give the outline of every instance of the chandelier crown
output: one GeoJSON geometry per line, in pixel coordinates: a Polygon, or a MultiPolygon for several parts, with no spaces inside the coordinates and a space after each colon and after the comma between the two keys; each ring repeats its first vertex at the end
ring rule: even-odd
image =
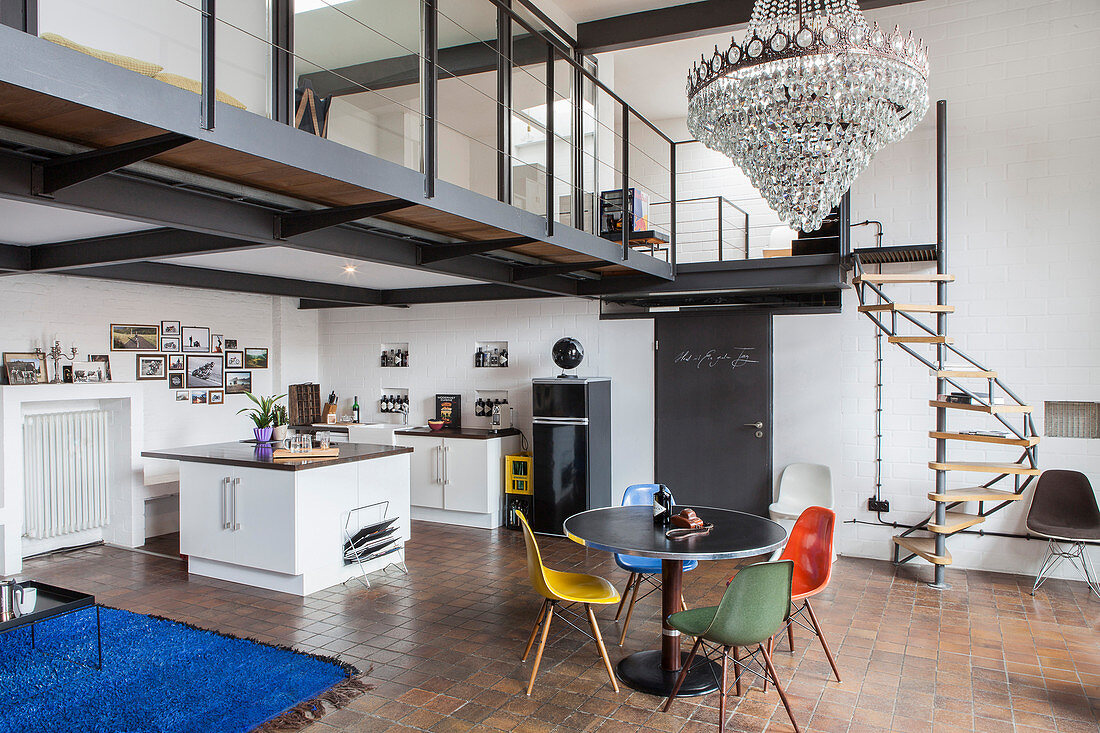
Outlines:
{"type": "Polygon", "coordinates": [[[795,227],[808,232],[819,228],[823,219],[880,148],[905,136],[923,117],[927,109],[928,56],[924,43],[896,27],[891,32],[867,23],[855,0],[757,0],[744,40],[702,56],[688,74],[689,130],[702,143],[729,156],[745,173],[780,217],[795,227]]]}

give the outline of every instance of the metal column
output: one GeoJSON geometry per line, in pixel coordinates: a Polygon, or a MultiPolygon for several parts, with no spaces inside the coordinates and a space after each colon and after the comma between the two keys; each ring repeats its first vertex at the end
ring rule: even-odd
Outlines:
{"type": "Polygon", "coordinates": [[[201,77],[202,81],[201,98],[200,127],[205,130],[213,130],[215,123],[215,83],[216,49],[215,45],[216,31],[215,0],[202,0],[201,31],[201,77]]]}
{"type": "Polygon", "coordinates": [[[437,132],[438,126],[437,93],[438,71],[438,9],[436,0],[423,0],[422,9],[423,46],[422,50],[423,60],[421,87],[423,124],[422,143],[422,164],[425,181],[425,197],[432,198],[435,194],[435,185],[437,174],[437,159],[438,147],[437,132]]]}
{"type": "MultiPolygon", "coordinates": [[[[947,102],[939,99],[936,106],[937,120],[937,192],[936,196],[937,212],[937,274],[946,274],[947,264],[946,250],[947,242],[947,102]]],[[[949,587],[945,580],[945,565],[935,563],[933,588],[945,589],[949,587]]],[[[946,408],[936,407],[936,431],[942,433],[947,431],[946,408]]],[[[943,494],[947,488],[947,471],[937,470],[935,479],[936,493],[943,494]]],[[[947,282],[940,281],[936,283],[937,305],[947,305],[947,282]]],[[[943,526],[946,522],[946,502],[938,501],[935,507],[935,518],[938,525],[943,526]]],[[[946,461],[946,439],[936,439],[936,461],[942,463],[946,461]]],[[[935,533],[936,555],[943,556],[946,552],[946,534],[935,533]]],[[[938,336],[947,336],[947,313],[936,314],[938,336]]],[[[937,347],[937,368],[944,369],[947,352],[946,344],[939,343],[937,347]]],[[[936,376],[936,399],[947,390],[947,380],[936,376]]]]}

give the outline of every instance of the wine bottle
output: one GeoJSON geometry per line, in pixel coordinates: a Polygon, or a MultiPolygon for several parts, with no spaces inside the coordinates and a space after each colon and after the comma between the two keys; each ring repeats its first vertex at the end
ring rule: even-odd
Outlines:
{"type": "Polygon", "coordinates": [[[483,366],[483,362],[484,352],[482,348],[478,347],[476,351],[474,356],[475,366],[479,368],[483,366]]]}
{"type": "Polygon", "coordinates": [[[508,367],[508,353],[506,348],[501,350],[499,361],[499,367],[508,367]]]}
{"type": "Polygon", "coordinates": [[[353,422],[357,424],[360,422],[360,407],[358,401],[357,394],[354,398],[352,409],[352,414],[353,422]]]}
{"type": "Polygon", "coordinates": [[[653,494],[653,520],[655,525],[662,526],[667,526],[671,520],[673,504],[673,498],[671,493],[665,485],[661,484],[658,491],[653,494]]]}
{"type": "Polygon", "coordinates": [[[387,355],[385,350],[384,349],[381,353],[380,360],[380,366],[383,367],[387,366],[386,361],[386,359],[387,355]]]}
{"type": "Polygon", "coordinates": [[[475,403],[475,417],[484,417],[484,399],[479,396],[475,403]]]}
{"type": "Polygon", "coordinates": [[[499,356],[498,349],[494,348],[490,355],[489,366],[492,367],[499,367],[499,356]]]}

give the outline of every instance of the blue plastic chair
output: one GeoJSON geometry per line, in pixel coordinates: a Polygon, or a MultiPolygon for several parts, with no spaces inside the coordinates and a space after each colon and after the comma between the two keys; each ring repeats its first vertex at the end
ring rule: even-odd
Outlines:
{"type": "MultiPolygon", "coordinates": [[[[619,645],[623,646],[634,606],[638,598],[639,589],[643,580],[652,586],[641,597],[642,599],[661,588],[662,560],[655,558],[640,557],[628,554],[615,554],[615,562],[623,569],[629,572],[630,576],[622,593],[615,620],[619,620],[629,593],[630,599],[623,625],[619,645]]],[[[652,504],[654,495],[660,488],[660,484],[637,484],[627,487],[622,500],[622,506],[648,506],[652,504]]],[[[697,560],[687,560],[682,564],[685,572],[695,569],[698,565],[697,560]]],[[[681,595],[681,604],[686,611],[687,606],[681,595]]]]}

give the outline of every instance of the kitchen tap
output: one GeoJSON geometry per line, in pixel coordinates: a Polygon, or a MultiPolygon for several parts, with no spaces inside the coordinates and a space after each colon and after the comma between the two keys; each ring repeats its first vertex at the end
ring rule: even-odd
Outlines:
{"type": "Polygon", "coordinates": [[[401,404],[399,409],[403,416],[403,425],[408,427],[409,421],[409,404],[401,404]]]}

